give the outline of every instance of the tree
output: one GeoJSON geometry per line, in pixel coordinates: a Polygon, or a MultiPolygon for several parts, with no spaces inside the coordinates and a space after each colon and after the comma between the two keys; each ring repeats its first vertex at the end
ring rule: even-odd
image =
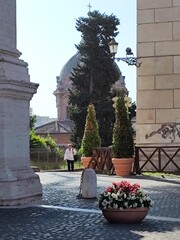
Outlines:
{"type": "Polygon", "coordinates": [[[113,15],[100,14],[97,10],[93,12],[89,12],[88,17],[80,17],[76,22],[76,28],[81,34],[82,39],[78,46],[76,45],[77,49],[81,55],[81,60],[79,66],[73,71],[71,79],[73,88],[70,92],[69,103],[71,106],[70,113],[70,117],[74,124],[74,129],[72,139],[77,149],[80,146],[83,135],[83,127],[85,124],[87,106],[91,103],[93,103],[96,109],[96,115],[99,126],[100,135],[102,140],[102,146],[110,146],[112,142],[112,132],[114,120],[114,110],[112,106],[112,102],[111,89],[114,83],[119,79],[120,75],[119,69],[112,59],[109,51],[108,44],[113,36],[114,37],[118,34],[117,27],[119,24],[119,20],[113,15]]]}
{"type": "Polygon", "coordinates": [[[60,149],[54,139],[48,134],[45,139],[46,146],[52,151],[53,151],[62,156],[63,156],[63,152],[64,153],[62,149],[60,149]]]}
{"type": "Polygon", "coordinates": [[[93,156],[92,155],[92,152],[93,148],[100,147],[101,145],[101,140],[99,134],[99,127],[96,118],[96,114],[95,109],[93,104],[89,104],[88,108],[87,109],[86,123],[85,126],[84,133],[81,146],[81,152],[84,156],[89,157],[93,156]]]}
{"type": "Polygon", "coordinates": [[[134,147],[133,130],[130,119],[129,120],[128,114],[128,110],[125,104],[124,98],[125,96],[123,92],[122,91],[119,97],[117,97],[115,104],[115,112],[116,120],[114,124],[113,133],[113,141],[112,146],[113,154],[115,158],[126,158],[133,157],[134,153],[134,147]]]}
{"type": "Polygon", "coordinates": [[[35,148],[41,148],[49,150],[52,150],[58,154],[62,155],[62,151],[58,146],[52,137],[48,134],[47,137],[44,138],[36,134],[35,131],[36,115],[33,114],[33,111],[30,107],[30,118],[29,116],[30,126],[29,141],[30,149],[35,148]]]}
{"type": "Polygon", "coordinates": [[[30,108],[29,117],[30,130],[29,135],[29,141],[30,149],[35,148],[48,148],[46,144],[46,143],[45,139],[37,135],[36,136],[35,130],[36,116],[33,112],[32,108],[30,108]]]}
{"type": "Polygon", "coordinates": [[[30,130],[33,130],[35,128],[35,124],[37,120],[36,117],[35,113],[34,115],[33,112],[32,108],[30,108],[30,130]]]}
{"type": "Polygon", "coordinates": [[[29,134],[30,138],[30,142],[29,143],[30,145],[30,149],[37,148],[41,148],[48,149],[48,147],[46,143],[45,139],[40,136],[36,134],[34,130],[31,130],[29,134]]]}

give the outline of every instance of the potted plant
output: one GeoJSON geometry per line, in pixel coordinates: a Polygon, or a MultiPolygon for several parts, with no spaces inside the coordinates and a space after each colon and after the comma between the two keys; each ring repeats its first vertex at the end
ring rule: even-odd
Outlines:
{"type": "Polygon", "coordinates": [[[83,164],[84,168],[86,168],[88,166],[92,156],[92,152],[93,148],[100,147],[101,145],[101,140],[99,134],[99,127],[96,119],[96,115],[95,108],[93,104],[89,104],[87,109],[87,113],[85,126],[84,133],[81,145],[80,153],[82,154],[81,161],[83,164]]]}
{"type": "Polygon", "coordinates": [[[124,92],[121,92],[119,97],[116,97],[115,106],[115,121],[113,131],[113,135],[112,150],[113,156],[112,161],[115,168],[116,175],[122,176],[126,176],[130,174],[134,160],[134,145],[133,130],[131,122],[128,116],[128,105],[126,106],[125,98],[126,100],[128,96],[125,96],[124,92]]]}
{"type": "Polygon", "coordinates": [[[120,182],[112,183],[112,186],[107,187],[105,191],[100,194],[98,203],[99,205],[100,210],[101,209],[104,216],[108,221],[113,223],[114,222],[131,223],[140,222],[145,218],[148,212],[149,208],[153,206],[153,202],[149,197],[146,192],[142,189],[138,183],[132,184],[131,184],[127,181],[122,181],[120,182]]]}

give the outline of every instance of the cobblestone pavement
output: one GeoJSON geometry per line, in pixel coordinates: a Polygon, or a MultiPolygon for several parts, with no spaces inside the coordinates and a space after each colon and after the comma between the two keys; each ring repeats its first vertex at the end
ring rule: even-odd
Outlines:
{"type": "Polygon", "coordinates": [[[147,191],[154,202],[154,206],[150,210],[147,216],[142,223],[136,224],[111,224],[106,221],[98,207],[96,199],[77,199],[76,196],[78,195],[81,175],[81,172],[42,172],[38,174],[40,177],[43,188],[43,205],[14,208],[0,208],[0,240],[41,240],[45,239],[62,240],[74,239],[103,240],[109,239],[116,240],[137,240],[141,239],[150,240],[159,240],[163,239],[172,240],[180,239],[180,178],[154,178],[150,177],[134,176],[127,178],[123,178],[115,176],[97,175],[97,188],[98,194],[105,189],[105,187],[114,181],[127,180],[133,183],[138,182],[147,191]]]}

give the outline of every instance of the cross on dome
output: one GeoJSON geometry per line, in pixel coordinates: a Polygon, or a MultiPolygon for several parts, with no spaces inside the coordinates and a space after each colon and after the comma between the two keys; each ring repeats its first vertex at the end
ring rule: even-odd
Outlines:
{"type": "Polygon", "coordinates": [[[91,7],[93,7],[89,4],[91,3],[88,4],[89,12],[91,12],[91,7]]]}

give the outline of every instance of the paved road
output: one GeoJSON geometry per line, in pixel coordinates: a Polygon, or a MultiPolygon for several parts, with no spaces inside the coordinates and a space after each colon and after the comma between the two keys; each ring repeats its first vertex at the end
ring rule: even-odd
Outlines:
{"type": "Polygon", "coordinates": [[[0,240],[41,240],[45,239],[52,240],[82,239],[95,240],[137,240],[141,239],[150,240],[159,240],[163,239],[172,240],[180,240],[180,178],[152,178],[148,177],[134,176],[127,178],[122,178],[114,176],[97,175],[97,186],[98,195],[108,185],[114,181],[127,180],[133,183],[138,182],[147,191],[154,202],[154,207],[150,209],[149,213],[142,223],[138,224],[109,224],[102,215],[100,210],[98,209],[97,200],[83,199],[76,199],[79,191],[81,172],[43,172],[39,174],[43,188],[43,200],[42,205],[26,207],[27,208],[0,208],[0,240]]]}

